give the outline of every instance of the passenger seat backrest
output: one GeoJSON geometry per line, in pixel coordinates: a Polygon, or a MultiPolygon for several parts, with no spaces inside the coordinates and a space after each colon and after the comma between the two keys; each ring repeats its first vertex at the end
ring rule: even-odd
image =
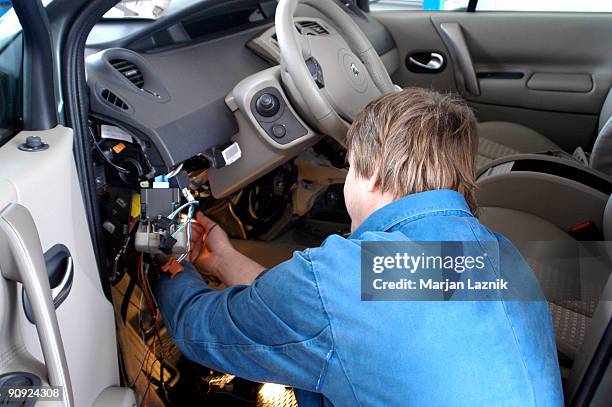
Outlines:
{"type": "Polygon", "coordinates": [[[592,151],[590,159],[590,166],[595,169],[609,175],[612,175],[612,88],[611,88],[603,104],[599,119],[598,134],[594,145],[592,151]]]}
{"type": "Polygon", "coordinates": [[[602,226],[602,230],[605,241],[612,241],[612,195],[611,195],[605,207],[604,212],[602,226]]]}
{"type": "Polygon", "coordinates": [[[611,88],[605,100],[600,114],[598,130],[600,133],[605,124],[609,122],[610,117],[612,117],[612,88],[611,88]]]}
{"type": "MultiPolygon", "coordinates": [[[[611,273],[604,287],[597,306],[594,313],[583,343],[574,361],[567,383],[565,390],[566,405],[581,405],[590,401],[584,399],[585,395],[584,389],[579,389],[585,379],[586,373],[598,350],[598,346],[602,343],[605,336],[610,335],[612,316],[612,275],[611,273]]],[[[612,195],[611,195],[605,208],[604,212],[603,227],[604,243],[609,259],[612,259],[612,195]]],[[[608,126],[612,120],[608,119],[608,126]]]]}

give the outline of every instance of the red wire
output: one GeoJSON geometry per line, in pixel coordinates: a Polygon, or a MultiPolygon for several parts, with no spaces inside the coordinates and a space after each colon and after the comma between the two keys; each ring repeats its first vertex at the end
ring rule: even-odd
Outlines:
{"type": "MultiPolygon", "coordinates": [[[[137,278],[149,308],[151,312],[156,331],[159,330],[158,309],[153,305],[157,303],[154,300],[152,291],[148,280],[144,274],[143,261],[143,255],[141,254],[138,261],[138,267],[137,278]]],[[[148,382],[141,404],[145,407],[150,393],[151,379],[155,363],[159,359],[156,352],[158,340],[160,343],[160,349],[162,346],[161,340],[157,331],[153,338],[152,348],[152,352],[154,359],[149,369],[149,373],[147,378],[148,382]]],[[[151,346],[150,344],[144,358],[148,357],[151,352],[151,346]]],[[[162,368],[160,361],[160,369],[162,368]]]]}
{"type": "Polygon", "coordinates": [[[156,341],[154,340],[152,345],[153,347],[153,353],[154,359],[151,365],[149,370],[149,374],[147,378],[148,380],[148,384],[143,397],[143,401],[142,403],[144,407],[148,406],[147,405],[148,397],[150,393],[150,389],[152,373],[154,368],[154,365],[157,359],[157,356],[155,351],[156,349],[156,341]]]}

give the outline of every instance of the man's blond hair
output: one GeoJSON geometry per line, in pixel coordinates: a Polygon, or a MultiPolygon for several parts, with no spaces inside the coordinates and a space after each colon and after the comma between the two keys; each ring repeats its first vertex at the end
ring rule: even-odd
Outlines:
{"type": "Polygon", "coordinates": [[[391,193],[397,198],[415,193],[440,189],[451,189],[463,194],[472,211],[476,213],[475,187],[475,157],[478,145],[475,116],[463,100],[457,97],[420,88],[407,88],[401,91],[385,95],[369,103],[356,118],[347,135],[347,151],[357,175],[368,178],[377,173],[379,185],[382,191],[391,193]]]}

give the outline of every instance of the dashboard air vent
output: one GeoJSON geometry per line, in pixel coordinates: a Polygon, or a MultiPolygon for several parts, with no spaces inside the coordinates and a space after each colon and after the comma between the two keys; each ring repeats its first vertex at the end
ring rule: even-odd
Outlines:
{"type": "Polygon", "coordinates": [[[123,59],[116,59],[110,61],[111,65],[116,69],[131,82],[136,86],[142,90],[144,83],[144,78],[142,73],[140,69],[133,63],[123,59]]]}
{"type": "Polygon", "coordinates": [[[101,97],[110,104],[119,108],[123,110],[128,110],[128,105],[120,98],[114,93],[111,91],[107,89],[103,89],[101,93],[101,97]]]}
{"type": "Polygon", "coordinates": [[[329,34],[328,30],[326,29],[316,21],[297,21],[296,24],[299,30],[302,35],[325,35],[329,34]]]}

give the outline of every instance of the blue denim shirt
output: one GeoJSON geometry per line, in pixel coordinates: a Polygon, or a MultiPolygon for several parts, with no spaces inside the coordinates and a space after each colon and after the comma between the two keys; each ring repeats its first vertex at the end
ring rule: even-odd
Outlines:
{"type": "Polygon", "coordinates": [[[333,234],[321,247],[294,253],[293,258],[261,274],[251,286],[235,286],[219,292],[208,288],[196,271],[190,266],[174,278],[163,277],[156,287],[156,294],[168,327],[177,345],[186,357],[203,365],[255,381],[280,383],[294,387],[300,406],[472,406],[476,405],[539,406],[563,406],[563,399],[551,318],[545,301],[361,301],[360,242],[364,240],[392,240],[399,232],[403,239],[426,241],[487,241],[505,239],[483,227],[471,213],[462,195],[451,190],[437,190],[406,196],[376,211],[347,239],[333,234]]]}

